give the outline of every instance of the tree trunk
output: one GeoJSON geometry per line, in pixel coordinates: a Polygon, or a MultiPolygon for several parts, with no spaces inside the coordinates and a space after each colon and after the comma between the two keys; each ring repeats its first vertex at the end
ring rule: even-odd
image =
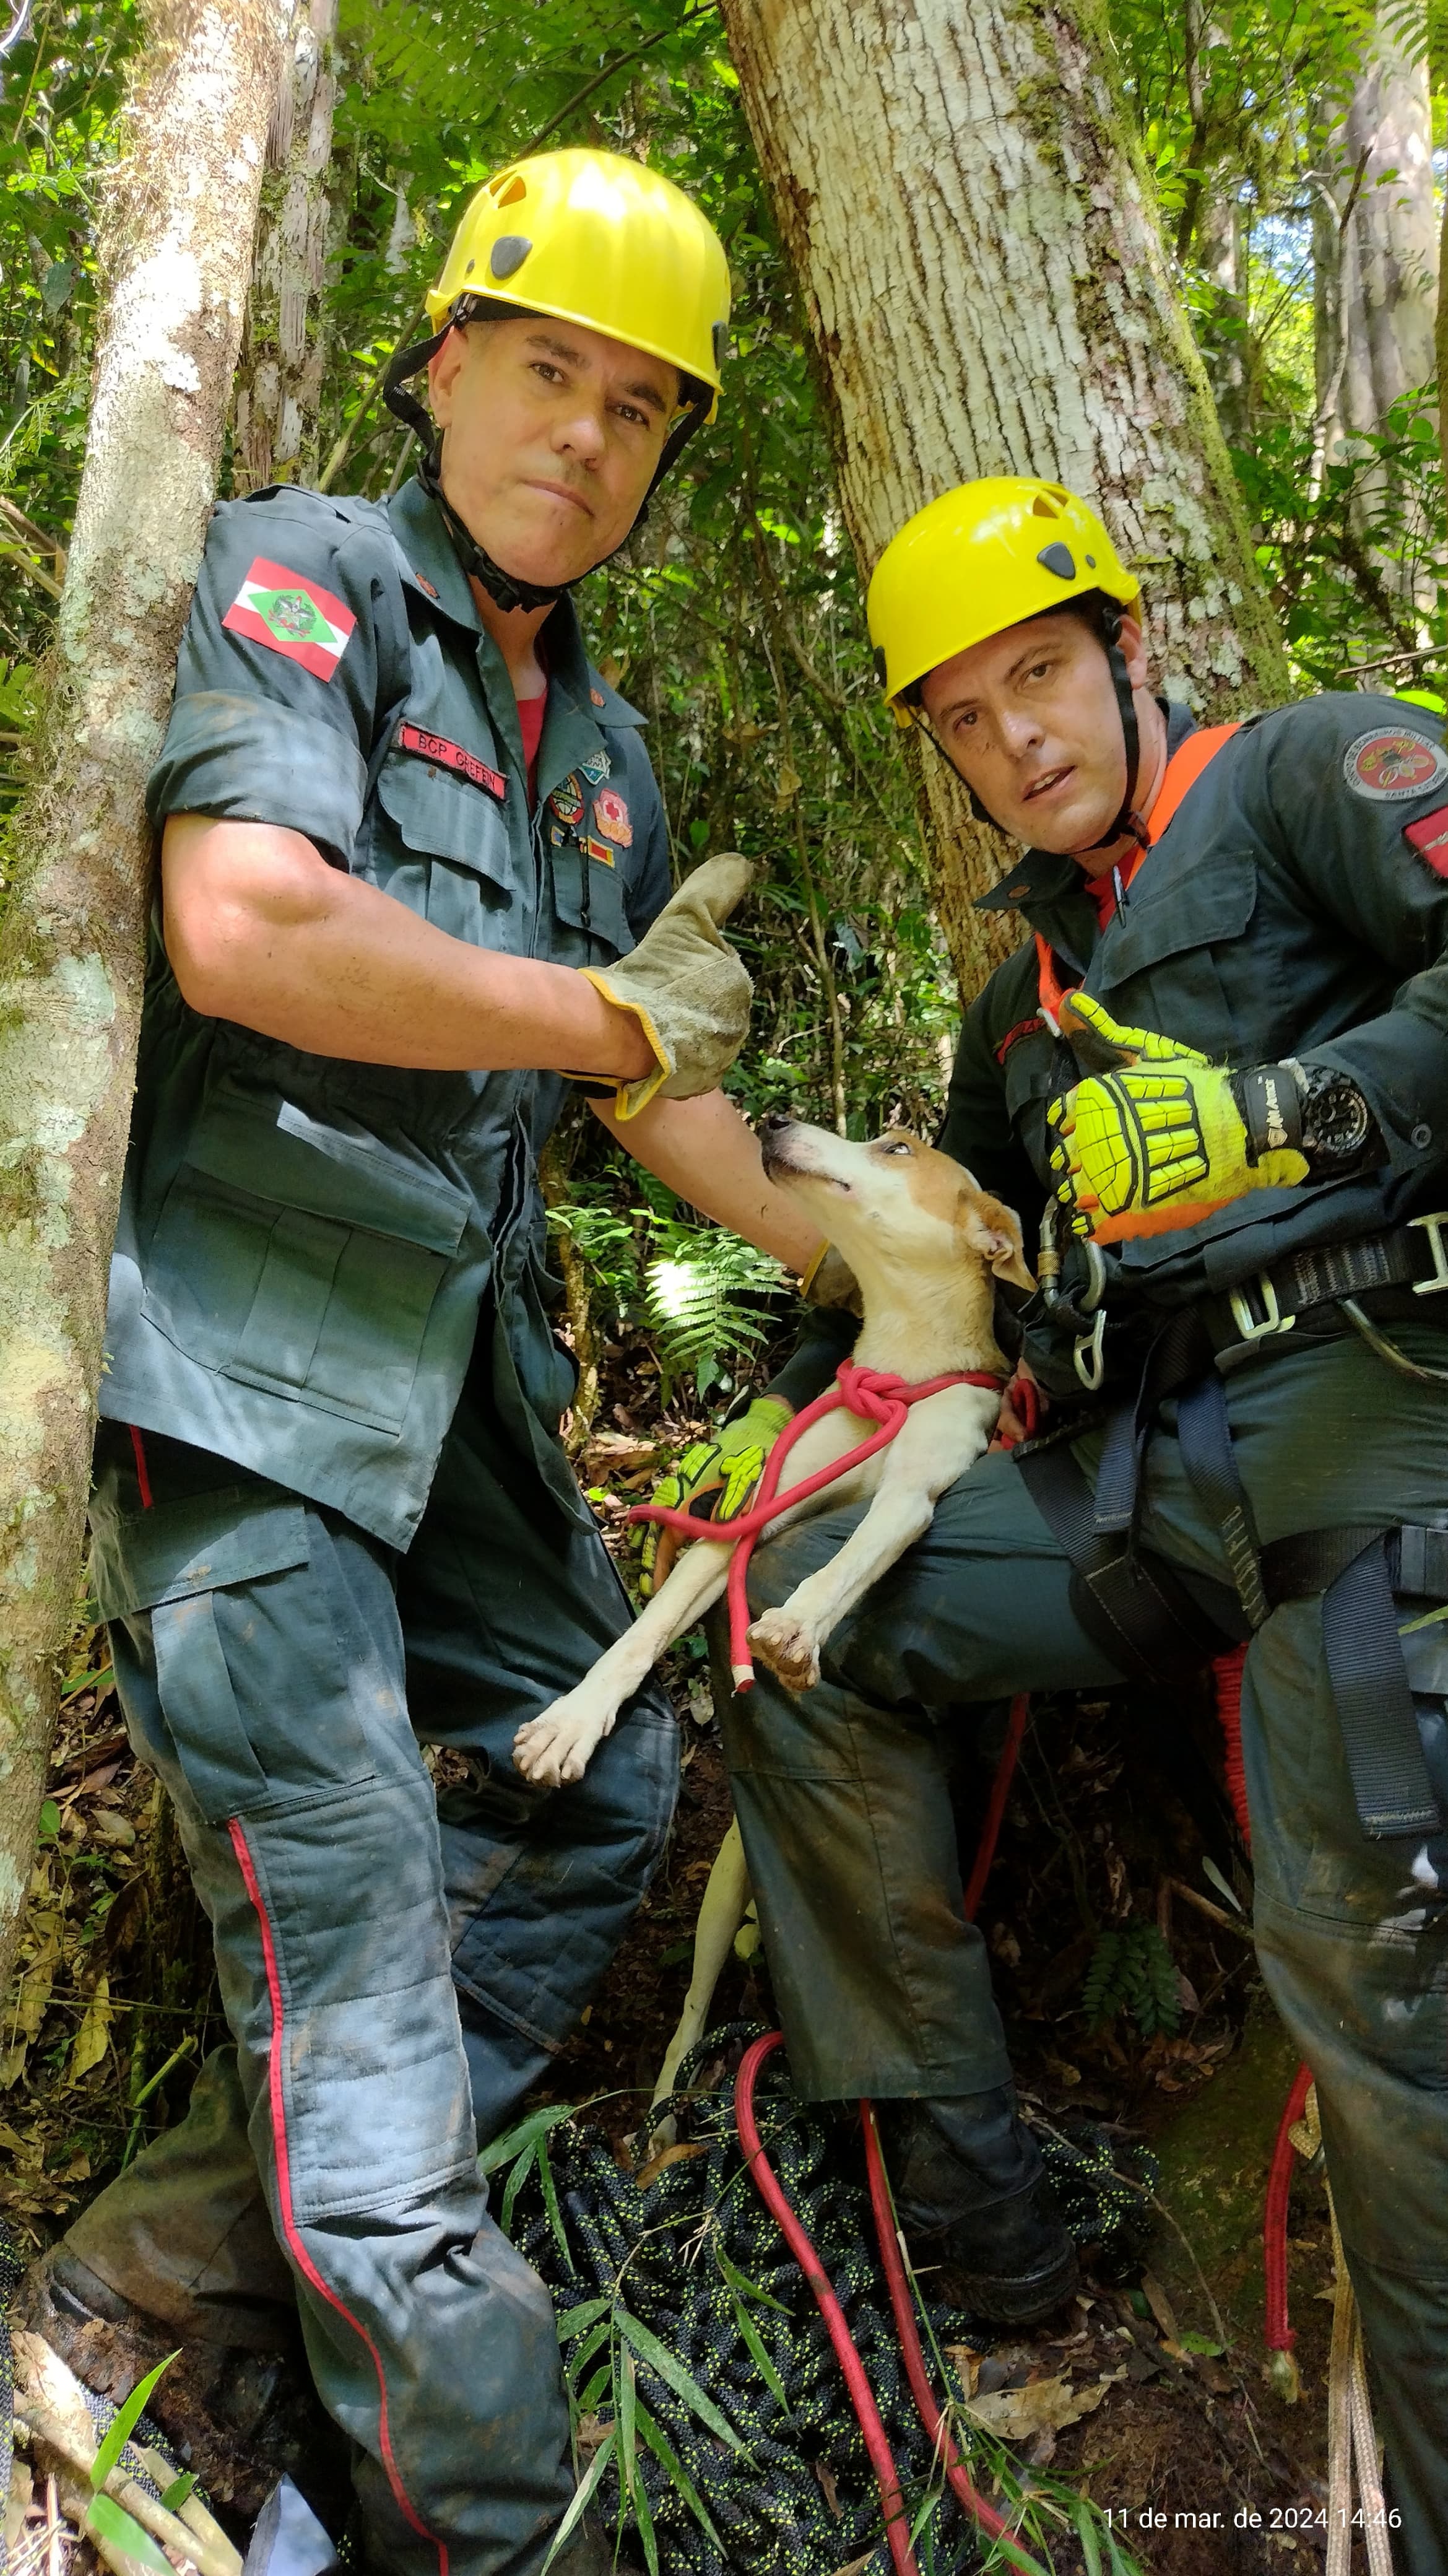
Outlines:
{"type": "Polygon", "coordinates": [[[325,348],[320,306],[330,223],[327,183],[331,154],[335,82],[333,52],[337,0],[299,0],[268,139],[252,284],[234,399],[234,484],[238,494],[258,490],[273,482],[315,482],[318,469],[317,428],[325,348]]]}
{"type": "Polygon", "coordinates": [[[1344,440],[1379,428],[1396,399],[1433,379],[1437,252],[1427,68],[1385,21],[1361,66],[1341,132],[1338,175],[1320,192],[1314,220],[1316,402],[1326,461],[1341,452],[1344,440]]]}
{"type": "MultiPolygon", "coordinates": [[[[866,572],[907,516],[956,482],[983,474],[1029,471],[1059,479],[1097,501],[1145,588],[1151,636],[1167,692],[1215,720],[1286,697],[1290,684],[1199,357],[1170,279],[1148,184],[1109,81],[1107,39],[1090,7],[1008,0],[967,11],[933,0],[722,0],[733,57],[825,385],[847,522],[866,572]]],[[[969,904],[1009,861],[1012,844],[971,823],[963,793],[941,759],[921,744],[919,778],[939,912],[967,993],[999,953],[969,904]]]]}
{"type": "Polygon", "coordinates": [[[99,333],[88,447],[29,795],[12,822],[0,951],[0,1993],[28,1873],[61,1657],[74,1619],[111,1246],[128,1130],[142,989],[151,851],[142,790],[165,723],[176,653],[210,514],[251,255],[264,146],[289,14],[288,0],[154,0],[148,45],[136,66],[104,229],[105,301],[99,333]]]}

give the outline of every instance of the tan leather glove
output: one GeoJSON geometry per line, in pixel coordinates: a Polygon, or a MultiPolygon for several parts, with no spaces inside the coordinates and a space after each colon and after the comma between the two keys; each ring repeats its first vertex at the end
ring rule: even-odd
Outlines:
{"type": "Polygon", "coordinates": [[[652,1073],[619,1085],[614,1106],[621,1122],[638,1114],[656,1094],[683,1099],[714,1090],[738,1053],[747,1031],[753,985],[735,950],[721,936],[721,926],[746,892],[756,872],[752,862],[732,852],[709,859],[688,877],[634,950],[604,971],[590,967],[580,970],[607,1000],[637,1016],[657,1060],[652,1073]]]}

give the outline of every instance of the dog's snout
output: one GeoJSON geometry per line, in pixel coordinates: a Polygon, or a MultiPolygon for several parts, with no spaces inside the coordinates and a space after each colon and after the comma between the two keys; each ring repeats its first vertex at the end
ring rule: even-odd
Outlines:
{"type": "Polygon", "coordinates": [[[757,1121],[757,1132],[764,1137],[778,1136],[795,1123],[793,1119],[788,1113],[772,1112],[764,1115],[757,1121]]]}

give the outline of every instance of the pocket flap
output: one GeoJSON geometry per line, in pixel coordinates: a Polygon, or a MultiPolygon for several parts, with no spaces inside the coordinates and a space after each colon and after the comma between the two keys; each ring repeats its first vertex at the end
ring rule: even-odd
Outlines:
{"type": "Polygon", "coordinates": [[[378,777],[378,798],[409,851],[449,858],[504,889],[511,889],[514,881],[511,852],[502,809],[489,792],[417,757],[390,752],[378,777]]]}
{"type": "Polygon", "coordinates": [[[1132,888],[1127,911],[1113,922],[1089,982],[1091,990],[1105,991],[1170,955],[1242,936],[1251,919],[1257,899],[1257,863],[1248,851],[1214,857],[1188,878],[1171,881],[1148,893],[1149,872],[1132,888]]]}
{"type": "Polygon", "coordinates": [[[552,847],[551,856],[555,908],[560,919],[609,948],[617,956],[637,945],[629,921],[619,867],[589,858],[575,841],[552,847]]]}
{"type": "Polygon", "coordinates": [[[449,1255],[456,1252],[471,1209],[470,1197],[420,1161],[414,1163],[360,1129],[349,1131],[314,1118],[285,1099],[259,1100],[222,1082],[212,1093],[187,1143],[186,1162],[216,1180],[280,1204],[449,1255]]]}
{"type": "Polygon", "coordinates": [[[91,1585],[101,1619],[113,1619],[308,1563],[309,1547],[304,1506],[234,1487],[198,1497],[185,1497],[124,1518],[99,1522],[94,1533],[91,1585]]]}

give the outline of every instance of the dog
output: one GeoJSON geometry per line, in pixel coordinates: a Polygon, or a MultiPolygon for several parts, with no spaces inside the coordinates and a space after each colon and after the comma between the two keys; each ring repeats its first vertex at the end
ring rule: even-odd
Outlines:
{"type": "MultiPolygon", "coordinates": [[[[1008,1375],[993,1334],[994,1282],[999,1277],[1028,1292],[1036,1285],[1024,1260],[1020,1220],[953,1159],[898,1128],[864,1144],[788,1118],[770,1117],[759,1128],[765,1175],[807,1209],[855,1274],[864,1311],[855,1362],[915,1384],[963,1370],[1008,1375]]],[[[769,1535],[810,1514],[869,1500],[871,1509],[832,1559],[780,1606],[763,1612],[748,1631],[752,1652],[794,1693],[818,1682],[821,1649],[842,1618],[929,1527],[937,1499],[989,1445],[1001,1408],[999,1388],[956,1384],[916,1401],[894,1441],[770,1523],[769,1535]]],[[[657,1660],[725,1590],[731,1545],[702,1538],[689,1544],[631,1629],[608,1649],[576,1688],[517,1731],[512,1754],[517,1769],[536,1785],[555,1787],[581,1778],[591,1755],[657,1660]]],[[[808,1425],[783,1464],[781,1495],[870,1437],[878,1426],[840,1407],[808,1425]]]]}

